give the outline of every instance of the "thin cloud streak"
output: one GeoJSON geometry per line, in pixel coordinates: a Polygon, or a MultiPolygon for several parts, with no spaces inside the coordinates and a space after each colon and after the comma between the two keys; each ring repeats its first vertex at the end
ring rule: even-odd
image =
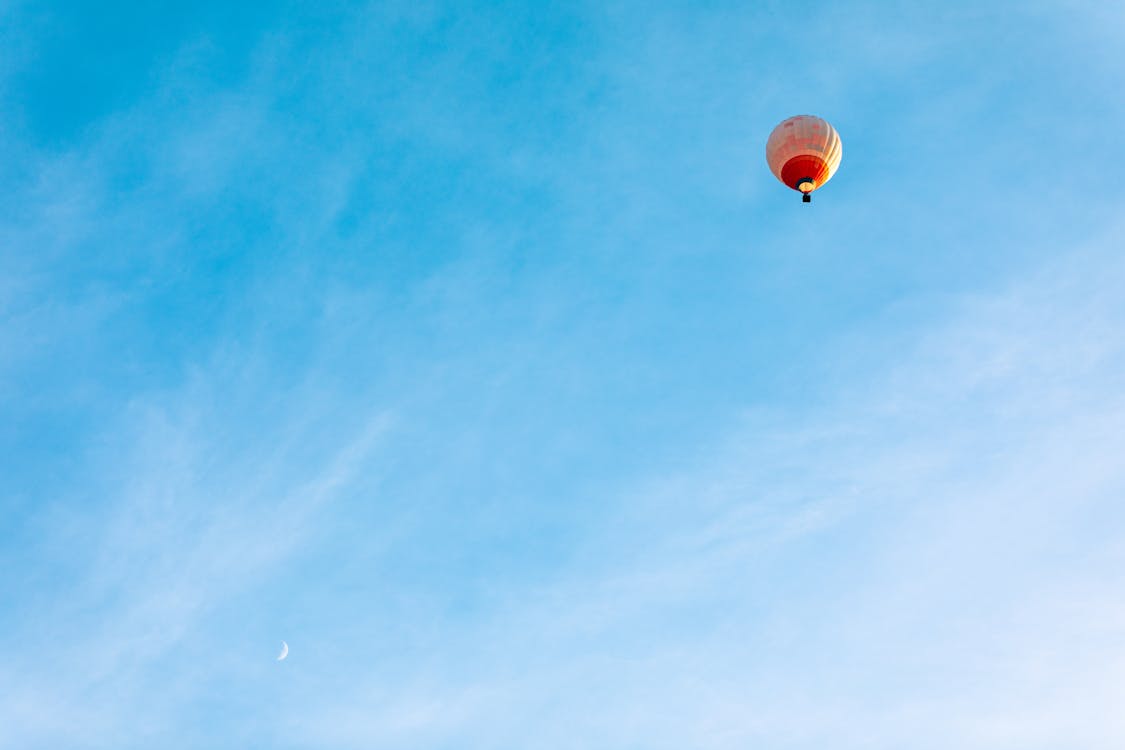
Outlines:
{"type": "Polygon", "coordinates": [[[301,443],[310,433],[299,417],[270,436],[274,456],[263,462],[258,451],[225,452],[230,446],[215,442],[212,430],[223,409],[191,389],[181,401],[142,410],[124,448],[136,454],[103,491],[113,500],[91,512],[81,512],[55,523],[46,547],[68,546],[77,559],[67,593],[36,604],[19,619],[21,654],[9,653],[10,673],[1,685],[8,747],[37,747],[59,742],[104,748],[145,736],[146,729],[133,721],[142,712],[155,737],[176,712],[176,697],[191,698],[201,687],[183,679],[173,688],[164,684],[155,668],[194,634],[215,610],[271,576],[310,540],[326,505],[351,490],[351,484],[362,473],[364,487],[372,487],[380,445],[391,425],[385,413],[363,419],[354,434],[343,436],[321,462],[310,463],[301,443]]]}
{"type": "Polygon", "coordinates": [[[358,747],[374,742],[412,741],[439,746],[460,736],[476,747],[520,741],[526,747],[639,744],[649,747],[740,747],[755,741],[783,747],[888,747],[1047,748],[1078,740],[1086,748],[1115,748],[1125,737],[1125,722],[1113,717],[1125,662],[1125,611],[1113,595],[1124,584],[1125,522],[1118,503],[1125,486],[1125,403],[1115,380],[1125,353],[1125,307],[1117,295],[1125,270],[1110,241],[1101,249],[1068,254],[1009,290],[965,301],[950,320],[929,331],[887,374],[839,390],[834,407],[804,424],[766,427],[758,417],[699,470],[650,482],[616,499],[626,513],[619,525],[598,530],[562,577],[545,589],[516,594],[475,629],[448,629],[427,661],[432,679],[399,688],[359,675],[347,691],[292,721],[300,743],[358,747]],[[464,675],[459,683],[442,680],[441,673],[464,675]]]}

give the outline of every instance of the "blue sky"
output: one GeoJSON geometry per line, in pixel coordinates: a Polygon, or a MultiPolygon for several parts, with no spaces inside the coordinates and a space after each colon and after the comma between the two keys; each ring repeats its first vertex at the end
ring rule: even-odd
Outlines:
{"type": "Polygon", "coordinates": [[[0,2],[0,748],[842,748],[1120,748],[1125,742],[1125,461],[1125,199],[1113,167],[1125,161],[1125,12],[1109,4],[1067,2],[443,3],[203,3],[0,2]],[[843,136],[843,166],[809,207],[775,181],[764,162],[764,142],[775,123],[799,112],[825,116],[843,136]]]}

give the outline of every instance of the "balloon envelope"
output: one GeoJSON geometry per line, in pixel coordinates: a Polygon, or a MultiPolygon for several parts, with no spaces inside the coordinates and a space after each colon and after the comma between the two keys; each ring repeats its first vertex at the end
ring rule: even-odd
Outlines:
{"type": "Polygon", "coordinates": [[[773,174],[783,183],[789,187],[807,194],[817,189],[827,182],[837,170],[842,156],[842,144],[838,134],[831,124],[821,118],[809,115],[800,115],[783,120],[770,134],[766,147],[767,161],[773,174]]]}

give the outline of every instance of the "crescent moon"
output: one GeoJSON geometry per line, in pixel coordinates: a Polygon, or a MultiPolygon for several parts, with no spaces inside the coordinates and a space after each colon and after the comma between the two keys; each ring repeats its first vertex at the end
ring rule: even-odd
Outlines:
{"type": "Polygon", "coordinates": [[[289,648],[286,642],[282,640],[282,648],[280,653],[277,658],[277,662],[283,660],[287,657],[289,652],[289,648]]]}

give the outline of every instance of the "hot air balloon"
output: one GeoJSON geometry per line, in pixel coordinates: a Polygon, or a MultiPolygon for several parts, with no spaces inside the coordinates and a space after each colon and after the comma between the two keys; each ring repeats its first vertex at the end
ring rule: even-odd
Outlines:
{"type": "Polygon", "coordinates": [[[842,144],[838,134],[831,124],[821,118],[809,115],[800,115],[786,119],[774,128],[767,141],[766,150],[767,161],[773,174],[785,185],[801,192],[803,203],[811,202],[810,194],[825,184],[837,170],[842,156],[842,144]]]}

